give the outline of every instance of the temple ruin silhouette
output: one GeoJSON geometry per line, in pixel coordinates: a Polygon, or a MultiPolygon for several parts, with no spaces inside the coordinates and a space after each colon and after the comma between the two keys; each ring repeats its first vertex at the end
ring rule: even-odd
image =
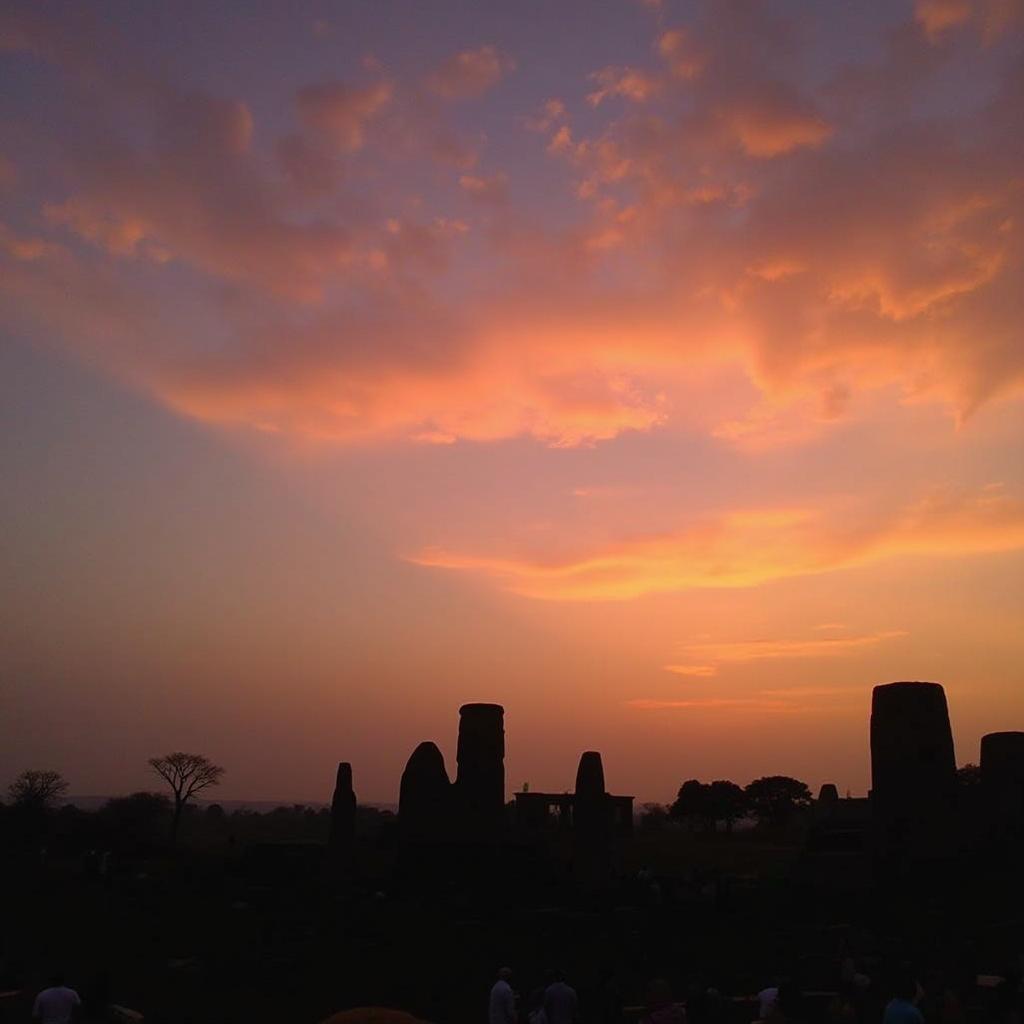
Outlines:
{"type": "MultiPolygon", "coordinates": [[[[873,687],[870,718],[871,789],[867,797],[841,797],[834,782],[822,785],[812,808],[807,841],[810,850],[858,850],[870,855],[878,869],[899,874],[924,863],[940,863],[964,851],[966,845],[1024,839],[1024,732],[996,732],[983,736],[980,753],[980,804],[967,809],[959,787],[946,691],[935,682],[901,681],[873,687]]],[[[607,792],[601,753],[591,750],[581,753],[573,791],[537,792],[525,787],[506,803],[504,707],[493,703],[468,703],[459,708],[456,777],[450,780],[441,750],[433,741],[420,742],[409,758],[401,777],[398,822],[402,844],[415,849],[494,846],[512,838],[540,844],[568,839],[578,878],[596,884],[613,870],[616,843],[632,835],[634,797],[607,792]]],[[[351,766],[343,761],[338,767],[332,808],[330,842],[333,854],[341,859],[352,840],[356,805],[351,766]]]]}

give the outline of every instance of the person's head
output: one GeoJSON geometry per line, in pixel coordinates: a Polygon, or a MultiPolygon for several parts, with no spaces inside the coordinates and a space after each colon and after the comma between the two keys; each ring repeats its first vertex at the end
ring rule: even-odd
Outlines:
{"type": "Polygon", "coordinates": [[[59,970],[55,970],[49,975],[48,982],[49,987],[63,987],[64,983],[64,976],[63,972],[59,970]]]}
{"type": "Polygon", "coordinates": [[[502,981],[509,982],[513,975],[511,968],[507,967],[501,967],[498,972],[498,979],[502,981]]]}

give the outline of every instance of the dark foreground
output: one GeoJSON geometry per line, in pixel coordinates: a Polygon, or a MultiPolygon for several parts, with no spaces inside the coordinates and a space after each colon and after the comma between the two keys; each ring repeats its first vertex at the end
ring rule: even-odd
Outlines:
{"type": "Polygon", "coordinates": [[[804,995],[797,1017],[804,1022],[880,1022],[889,976],[909,961],[926,991],[923,1007],[928,1021],[1015,1024],[1003,991],[977,986],[977,975],[1009,975],[1020,967],[1024,941],[1020,871],[1015,861],[981,863],[967,859],[881,884],[862,854],[807,854],[801,836],[666,834],[636,836],[621,852],[615,878],[603,887],[583,889],[574,881],[568,861],[520,848],[467,851],[439,867],[386,841],[363,841],[344,876],[330,868],[321,844],[272,844],[192,850],[113,862],[104,873],[82,856],[6,856],[2,881],[2,989],[21,991],[0,998],[0,1022],[29,1020],[32,996],[55,966],[81,991],[105,976],[112,1001],[142,1011],[147,1022],[316,1022],[347,1006],[378,1005],[403,1008],[429,1021],[485,1024],[487,993],[499,965],[511,966],[524,1004],[550,968],[562,969],[581,995],[584,1024],[613,1024],[619,1003],[635,1018],[651,978],[666,977],[696,1023],[737,1024],[756,1018],[756,1004],[743,1000],[777,976],[790,978],[804,995]],[[862,976],[845,1006],[834,995],[848,989],[851,969],[862,976]]]}

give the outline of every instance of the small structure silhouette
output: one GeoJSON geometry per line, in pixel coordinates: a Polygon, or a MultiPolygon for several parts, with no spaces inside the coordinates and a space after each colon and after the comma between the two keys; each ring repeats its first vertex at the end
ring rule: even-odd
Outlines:
{"type": "Polygon", "coordinates": [[[515,794],[515,815],[517,827],[526,834],[537,834],[550,830],[553,822],[558,830],[573,831],[581,829],[586,833],[597,835],[606,829],[610,835],[627,836],[633,831],[633,797],[608,794],[605,788],[603,765],[600,752],[588,751],[581,756],[577,772],[575,792],[555,793],[524,790],[515,794]]]}
{"type": "Polygon", "coordinates": [[[834,783],[825,783],[820,788],[817,800],[818,805],[831,805],[837,803],[839,799],[839,795],[837,787],[834,783]]]}

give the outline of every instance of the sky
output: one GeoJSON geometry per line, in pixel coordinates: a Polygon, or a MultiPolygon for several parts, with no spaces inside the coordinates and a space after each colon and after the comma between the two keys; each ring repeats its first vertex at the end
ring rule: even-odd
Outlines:
{"type": "Polygon", "coordinates": [[[1024,131],[1024,4],[1019,0],[713,0],[319,1],[304,3],[7,3],[0,6],[0,784],[27,768],[59,769],[79,795],[155,788],[145,759],[176,749],[204,753],[226,768],[222,798],[327,800],[338,760],[351,760],[360,799],[393,803],[404,763],[418,741],[435,740],[453,777],[459,704],[495,700],[506,707],[507,789],[568,790],[581,751],[600,749],[611,790],[667,802],[683,780],[788,775],[862,795],[869,788],[868,717],[872,685],[909,678],[946,686],[959,764],[976,761],[984,732],[1024,728],[1024,131]]]}

